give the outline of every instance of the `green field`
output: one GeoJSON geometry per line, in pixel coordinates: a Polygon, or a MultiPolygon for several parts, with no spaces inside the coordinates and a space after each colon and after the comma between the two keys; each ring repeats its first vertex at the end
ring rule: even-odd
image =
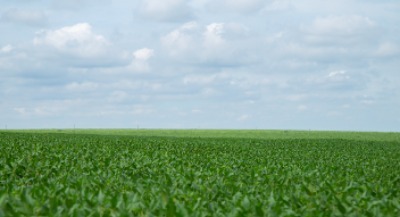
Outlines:
{"type": "Polygon", "coordinates": [[[239,138],[262,139],[339,139],[378,141],[400,141],[400,132],[364,132],[332,131],[317,131],[283,130],[223,130],[201,129],[141,129],[60,129],[41,129],[39,130],[14,130],[2,131],[5,132],[16,132],[39,133],[52,133],[75,134],[109,135],[123,136],[170,137],[184,137],[217,138],[239,138]]]}
{"type": "Polygon", "coordinates": [[[300,131],[234,130],[70,130],[32,130],[0,131],[0,216],[400,216],[400,133],[300,131]]]}

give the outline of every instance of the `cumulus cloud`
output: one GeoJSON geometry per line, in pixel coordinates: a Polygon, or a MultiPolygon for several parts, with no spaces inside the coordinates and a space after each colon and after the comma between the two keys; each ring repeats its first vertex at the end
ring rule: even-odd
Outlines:
{"type": "Polygon", "coordinates": [[[132,57],[133,55],[133,59],[130,65],[131,66],[128,66],[129,69],[134,71],[141,72],[149,71],[150,70],[150,66],[148,62],[154,55],[154,51],[153,49],[145,48],[141,48],[143,49],[139,49],[133,52],[132,57]]]}
{"type": "Polygon", "coordinates": [[[198,29],[198,24],[195,22],[189,22],[184,24],[178,28],[172,31],[161,38],[161,41],[164,46],[168,48],[168,53],[172,56],[179,56],[182,54],[184,54],[192,48],[196,46],[196,35],[195,35],[198,29]]]}
{"type": "Polygon", "coordinates": [[[139,12],[146,18],[153,20],[160,21],[180,21],[188,19],[192,16],[190,8],[185,0],[143,0],[139,8],[139,12]]]}
{"type": "Polygon", "coordinates": [[[339,0],[335,1],[306,0],[302,1],[282,0],[140,0],[134,1],[86,0],[39,1],[19,0],[15,1],[3,1],[0,16],[1,37],[0,48],[0,110],[3,115],[0,119],[9,124],[15,123],[15,127],[43,127],[45,122],[50,127],[72,127],[71,121],[79,120],[78,126],[97,127],[131,127],[139,124],[146,127],[197,126],[207,127],[298,128],[313,126],[318,129],[349,128],[345,120],[362,120],[377,115],[383,120],[380,126],[354,122],[354,130],[371,129],[399,129],[400,123],[394,121],[399,105],[399,78],[398,74],[400,49],[398,21],[398,3],[386,1],[339,0]],[[332,111],[340,111],[343,115],[339,124],[338,118],[325,115],[332,111]],[[69,103],[67,99],[80,99],[80,102],[69,103]],[[106,18],[97,14],[114,14],[106,18]],[[43,29],[32,36],[34,29],[43,29]]]}
{"type": "Polygon", "coordinates": [[[43,11],[24,10],[16,8],[11,8],[7,10],[2,14],[1,19],[2,21],[15,23],[27,25],[32,26],[42,26],[46,24],[47,22],[47,17],[43,11]]]}
{"type": "Polygon", "coordinates": [[[60,52],[74,55],[82,57],[92,57],[99,56],[105,53],[110,43],[106,40],[104,36],[94,33],[90,24],[86,23],[79,23],[74,25],[70,26],[63,27],[59,29],[53,30],[46,30],[39,32],[37,36],[34,40],[34,44],[37,46],[48,46],[54,48],[60,52]]]}
{"type": "Polygon", "coordinates": [[[223,44],[224,42],[224,38],[223,40],[222,35],[224,32],[224,23],[212,23],[208,25],[207,25],[205,30],[203,34],[204,38],[204,43],[206,47],[210,47],[219,46],[223,44]]]}
{"type": "Polygon", "coordinates": [[[13,73],[29,68],[32,70],[32,66],[30,64],[34,63],[33,59],[34,59],[31,55],[30,57],[22,45],[7,44],[3,45],[0,44],[0,69],[4,69],[3,70],[0,74],[13,76],[12,75],[13,73]],[[21,64],[22,61],[25,64],[21,64]]]}
{"type": "MultiPolygon", "coordinates": [[[[334,94],[342,95],[343,93],[354,94],[358,91],[360,91],[364,89],[369,81],[368,76],[361,74],[348,72],[347,70],[334,70],[329,72],[325,72],[324,75],[318,76],[315,75],[309,76],[302,81],[305,85],[303,86],[305,91],[314,90],[319,90],[318,95],[324,95],[332,97],[338,96],[334,94]]],[[[351,97],[350,95],[346,97],[351,97]]]]}
{"type": "Polygon", "coordinates": [[[133,54],[133,55],[136,60],[145,61],[146,61],[151,58],[154,54],[154,50],[147,48],[141,48],[143,49],[136,50],[133,54]]]}
{"type": "Polygon", "coordinates": [[[95,32],[90,24],[86,23],[79,23],[77,24],[63,27],[58,29],[50,30],[42,30],[36,33],[36,37],[32,40],[37,53],[37,58],[48,59],[54,60],[55,63],[68,66],[89,68],[98,67],[115,67],[124,65],[128,65],[130,60],[124,51],[117,48],[104,36],[95,32]]]}
{"type": "Polygon", "coordinates": [[[246,51],[247,47],[242,45],[238,45],[241,40],[245,39],[248,30],[245,26],[237,23],[229,23],[213,22],[206,25],[201,25],[194,22],[190,22],[181,26],[162,37],[161,41],[170,56],[183,61],[194,63],[219,66],[226,66],[246,61],[247,59],[246,51]]]}

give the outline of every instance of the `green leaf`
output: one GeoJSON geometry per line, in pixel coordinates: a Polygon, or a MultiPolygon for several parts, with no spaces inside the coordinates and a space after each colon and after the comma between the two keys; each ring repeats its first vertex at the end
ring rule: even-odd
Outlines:
{"type": "Polygon", "coordinates": [[[167,209],[166,212],[166,217],[175,217],[176,215],[176,206],[172,198],[171,197],[168,201],[166,209],[167,209]]]}
{"type": "Polygon", "coordinates": [[[250,202],[250,201],[247,196],[245,196],[242,201],[241,204],[241,205],[245,210],[249,210],[251,205],[250,202]]]}

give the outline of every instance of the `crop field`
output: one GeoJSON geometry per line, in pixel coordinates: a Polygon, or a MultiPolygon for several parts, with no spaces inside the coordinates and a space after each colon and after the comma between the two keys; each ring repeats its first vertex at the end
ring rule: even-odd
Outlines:
{"type": "Polygon", "coordinates": [[[0,216],[396,216],[400,216],[400,144],[399,133],[359,133],[300,131],[234,131],[192,130],[188,131],[138,130],[85,130],[13,131],[0,131],[0,216]]]}

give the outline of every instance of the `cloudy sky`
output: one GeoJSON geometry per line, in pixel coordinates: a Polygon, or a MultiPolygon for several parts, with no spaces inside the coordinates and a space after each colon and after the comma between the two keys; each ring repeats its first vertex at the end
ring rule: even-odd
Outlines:
{"type": "Polygon", "coordinates": [[[0,0],[0,128],[6,128],[84,128],[231,128],[276,129],[352,130],[359,131],[400,131],[400,2],[396,0],[159,0],[0,0]]]}

